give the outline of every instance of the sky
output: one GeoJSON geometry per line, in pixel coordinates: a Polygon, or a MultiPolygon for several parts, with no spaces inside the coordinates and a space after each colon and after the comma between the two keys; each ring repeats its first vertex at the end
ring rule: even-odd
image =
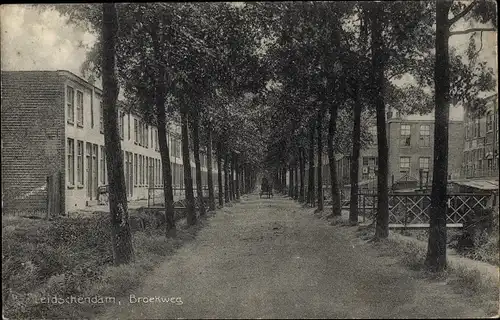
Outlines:
{"type": "MultiPolygon", "coordinates": [[[[1,52],[1,70],[67,70],[81,76],[80,68],[85,58],[87,48],[93,45],[96,39],[95,35],[66,23],[66,19],[54,10],[38,10],[26,5],[1,5],[0,10],[1,52]]],[[[486,60],[490,66],[497,70],[497,46],[496,33],[483,33],[483,49],[480,56],[482,60],[486,60]]],[[[467,47],[468,36],[455,36],[450,39],[450,45],[463,52],[467,47]]],[[[452,111],[453,118],[460,118],[460,111],[452,111]]],[[[457,25],[456,29],[465,29],[467,25],[457,25]]],[[[99,86],[99,82],[95,84],[99,86]]]]}
{"type": "Polygon", "coordinates": [[[1,43],[1,70],[67,70],[80,75],[80,66],[85,59],[86,49],[82,46],[94,44],[95,36],[66,23],[66,20],[53,10],[38,11],[25,5],[2,5],[0,9],[1,43]]]}

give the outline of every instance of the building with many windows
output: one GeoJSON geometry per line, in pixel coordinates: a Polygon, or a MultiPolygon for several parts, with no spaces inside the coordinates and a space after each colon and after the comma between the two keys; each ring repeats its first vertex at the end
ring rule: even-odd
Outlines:
{"type": "Polygon", "coordinates": [[[499,142],[498,107],[497,94],[487,97],[486,111],[482,117],[474,117],[466,110],[464,122],[465,122],[464,159],[461,170],[461,178],[482,178],[493,177],[498,179],[499,157],[499,142]]]}
{"type": "MultiPolygon", "coordinates": [[[[387,134],[389,150],[389,184],[396,189],[418,188],[421,182],[423,186],[431,183],[432,177],[434,130],[434,120],[428,116],[403,116],[395,112],[389,112],[387,119],[387,134]]],[[[369,130],[373,137],[373,143],[360,152],[359,165],[359,184],[361,188],[375,189],[377,182],[376,177],[378,165],[377,132],[375,126],[371,126],[369,130]]],[[[448,169],[451,178],[459,175],[462,161],[464,134],[462,121],[451,118],[449,124],[449,146],[448,169]]],[[[337,156],[337,169],[341,185],[349,184],[350,178],[350,162],[349,156],[337,156]]]]}
{"type": "MultiPolygon", "coordinates": [[[[54,177],[59,182],[60,210],[66,212],[97,204],[98,188],[107,184],[106,164],[103,129],[103,109],[101,101],[102,91],[69,71],[2,71],[2,114],[1,118],[2,140],[2,188],[4,195],[4,211],[45,211],[47,204],[48,177],[54,177]]],[[[123,154],[126,187],[129,200],[147,199],[153,187],[160,191],[163,185],[157,128],[146,124],[139,115],[120,106],[118,122],[123,154]]],[[[174,186],[178,189],[183,189],[183,165],[181,157],[180,126],[171,125],[167,128],[174,186]]],[[[206,156],[201,154],[203,183],[206,184],[206,156]]],[[[195,169],[191,171],[195,178],[195,169]]],[[[216,166],[213,166],[216,177],[216,166]]]]}

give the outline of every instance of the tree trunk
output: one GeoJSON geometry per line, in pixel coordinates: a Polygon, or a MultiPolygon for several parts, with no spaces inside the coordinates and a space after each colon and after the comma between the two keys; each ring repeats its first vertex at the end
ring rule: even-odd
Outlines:
{"type": "Polygon", "coordinates": [[[181,108],[181,123],[182,145],[182,153],[184,173],[185,195],[186,199],[187,215],[187,221],[188,225],[192,225],[196,224],[197,217],[195,210],[195,205],[193,189],[193,185],[191,169],[190,161],[189,146],[189,141],[188,114],[186,110],[185,111],[186,106],[182,105],[181,108]]]}
{"type": "Polygon", "coordinates": [[[166,218],[166,233],[167,237],[175,237],[176,229],[174,215],[174,200],[173,196],[172,175],[169,151],[166,135],[166,123],[165,100],[165,91],[166,85],[164,81],[166,76],[165,68],[160,67],[160,80],[157,85],[155,92],[156,94],[155,98],[156,102],[156,112],[158,124],[158,137],[162,168],[162,177],[164,188],[164,195],[166,218]]]}
{"type": "Polygon", "coordinates": [[[239,200],[240,200],[240,171],[239,166],[240,166],[239,162],[239,158],[237,154],[234,154],[234,158],[235,174],[235,189],[236,199],[239,200]]]}
{"type": "Polygon", "coordinates": [[[299,166],[297,165],[297,161],[295,161],[294,168],[294,172],[295,176],[293,180],[295,182],[294,186],[294,190],[293,197],[295,200],[299,200],[299,166]]]}
{"type": "Polygon", "coordinates": [[[222,149],[221,144],[219,141],[217,144],[217,152],[216,156],[217,156],[218,177],[218,198],[219,206],[223,207],[224,203],[224,193],[222,193],[226,190],[223,186],[222,171],[223,171],[222,162],[222,149]]]}
{"type": "Polygon", "coordinates": [[[231,158],[230,165],[230,199],[231,201],[235,200],[235,193],[236,195],[235,188],[235,178],[234,180],[235,162],[234,155],[231,151],[230,158],[231,158]]]}
{"type": "Polygon", "coordinates": [[[324,209],[323,204],[323,188],[322,165],[322,160],[323,148],[322,143],[323,145],[322,138],[322,113],[320,110],[318,113],[318,117],[316,125],[318,127],[316,127],[318,134],[318,161],[317,176],[318,182],[317,180],[318,192],[318,211],[322,211],[324,209]]]}
{"type": "Polygon", "coordinates": [[[245,164],[240,164],[239,167],[240,177],[239,182],[240,180],[240,194],[241,196],[245,194],[246,193],[245,180],[245,164]]]}
{"type": "Polygon", "coordinates": [[[250,169],[250,165],[246,165],[246,176],[245,174],[246,178],[247,188],[247,193],[251,193],[252,189],[251,191],[251,180],[250,169]]]}
{"type": "Polygon", "coordinates": [[[193,143],[195,166],[196,184],[198,204],[199,208],[200,216],[204,216],[206,211],[204,202],[203,197],[203,190],[201,168],[200,156],[199,135],[199,127],[200,123],[198,114],[194,114],[192,123],[193,125],[193,143]]]}
{"type": "Polygon", "coordinates": [[[290,164],[289,167],[289,174],[288,172],[289,179],[288,192],[288,196],[291,198],[293,198],[293,182],[294,184],[293,177],[293,168],[290,164]]]}
{"type": "Polygon", "coordinates": [[[362,106],[359,97],[359,92],[357,88],[357,84],[355,84],[354,93],[355,97],[354,114],[354,124],[352,136],[353,145],[352,146],[352,151],[350,171],[350,181],[351,185],[350,196],[350,205],[349,220],[352,225],[358,225],[358,190],[359,168],[359,160],[361,144],[361,118],[362,106]]]}
{"type": "Polygon", "coordinates": [[[383,10],[383,3],[377,3],[373,5],[373,11],[371,16],[372,28],[372,63],[373,81],[372,92],[375,104],[377,128],[378,156],[378,177],[377,186],[378,190],[376,228],[375,239],[387,238],[389,233],[389,228],[388,183],[388,146],[386,128],[385,106],[384,99],[384,63],[383,59],[384,53],[384,45],[382,35],[382,24],[381,17],[383,10]]]}
{"type": "Polygon", "coordinates": [[[207,140],[207,177],[209,196],[209,209],[213,211],[215,210],[215,196],[213,179],[212,156],[212,135],[211,124],[209,121],[208,125],[207,140]]]}
{"type": "Polygon", "coordinates": [[[435,83],[435,107],[434,158],[430,213],[430,225],[428,243],[428,249],[425,264],[430,271],[439,272],[446,269],[446,250],[447,232],[446,227],[447,205],[448,161],[448,126],[450,98],[449,93],[450,88],[449,51],[448,43],[449,39],[449,28],[448,15],[452,2],[436,1],[436,35],[435,42],[436,54],[434,79],[435,83]]]}
{"type": "Polygon", "coordinates": [[[115,69],[115,47],[118,28],[118,21],[115,3],[103,3],[103,19],[102,36],[103,42],[102,61],[102,65],[104,124],[104,134],[108,176],[109,186],[109,199],[113,258],[115,265],[125,264],[131,262],[134,258],[131,233],[129,221],[124,169],[123,162],[123,154],[121,148],[121,143],[118,130],[117,115],[117,99],[119,91],[115,69]]]}
{"type": "Polygon", "coordinates": [[[314,140],[315,134],[314,136],[315,128],[314,121],[312,121],[311,124],[310,133],[309,156],[308,162],[309,162],[308,188],[308,195],[307,199],[309,204],[314,207],[315,203],[315,191],[314,193],[315,188],[314,184],[315,182],[315,178],[314,145],[314,140]]]}
{"type": "Polygon", "coordinates": [[[244,164],[242,168],[243,176],[242,178],[244,191],[242,192],[245,194],[249,193],[248,182],[247,184],[248,176],[248,165],[246,164],[244,164]]]}
{"type": "Polygon", "coordinates": [[[302,146],[299,151],[299,156],[300,162],[299,160],[300,166],[300,185],[299,200],[300,202],[304,202],[305,200],[305,187],[304,183],[305,169],[305,154],[304,149],[302,146]]]}
{"type": "Polygon", "coordinates": [[[277,183],[278,188],[280,191],[280,193],[283,189],[283,170],[282,168],[278,168],[278,185],[277,183]]]}
{"type": "MultiPolygon", "coordinates": [[[[158,132],[158,138],[162,169],[162,177],[164,189],[165,214],[166,226],[166,237],[175,237],[176,233],[174,206],[171,163],[170,160],[169,149],[166,134],[166,115],[165,106],[166,102],[167,74],[165,66],[161,63],[162,59],[162,53],[160,47],[160,40],[158,37],[157,30],[153,30],[152,34],[154,51],[155,58],[158,64],[158,73],[155,82],[155,95],[156,113],[158,132]]],[[[158,24],[158,30],[160,27],[158,24]]]]}
{"type": "Polygon", "coordinates": [[[230,177],[229,176],[229,156],[227,151],[224,151],[225,158],[224,159],[224,198],[226,203],[228,203],[230,200],[229,181],[230,177]]]}
{"type": "Polygon", "coordinates": [[[242,164],[238,163],[238,175],[239,193],[240,197],[245,194],[244,179],[244,168],[242,164]]]}
{"type": "Polygon", "coordinates": [[[282,187],[281,188],[281,193],[285,194],[286,186],[286,167],[283,167],[281,170],[282,175],[281,176],[282,181],[281,182],[282,187]]]}
{"type": "Polygon", "coordinates": [[[330,175],[331,184],[332,204],[332,216],[341,216],[341,208],[339,188],[337,182],[337,177],[335,155],[333,143],[334,137],[336,133],[336,124],[338,111],[337,106],[332,103],[330,105],[329,134],[328,135],[328,152],[330,175]]]}

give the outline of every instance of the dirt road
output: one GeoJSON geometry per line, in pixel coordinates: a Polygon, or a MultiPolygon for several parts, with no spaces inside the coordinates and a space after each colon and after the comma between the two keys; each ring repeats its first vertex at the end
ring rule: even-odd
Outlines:
{"type": "Polygon", "coordinates": [[[484,313],[473,306],[465,297],[452,293],[451,289],[441,284],[412,278],[412,273],[392,260],[381,257],[373,248],[361,245],[345,234],[346,228],[331,226],[307,213],[298,204],[284,198],[260,199],[253,195],[243,198],[241,203],[218,212],[210,221],[208,226],[201,230],[196,240],[182,248],[148,277],[142,287],[120,300],[122,305],[115,305],[101,318],[114,319],[193,318],[390,318],[483,317],[484,313]],[[138,298],[153,298],[154,301],[146,300],[138,298]]]}

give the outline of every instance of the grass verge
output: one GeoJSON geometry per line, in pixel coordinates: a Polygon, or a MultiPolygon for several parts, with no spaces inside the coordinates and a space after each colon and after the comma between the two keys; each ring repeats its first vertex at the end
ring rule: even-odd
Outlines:
{"type": "MultiPolygon", "coordinates": [[[[492,265],[458,256],[451,249],[448,255],[447,269],[439,274],[428,272],[425,267],[426,251],[427,253],[426,243],[420,240],[412,239],[393,233],[388,238],[381,241],[372,243],[382,254],[397,257],[402,265],[415,272],[422,278],[439,281],[444,281],[453,288],[455,292],[465,295],[473,299],[484,308],[484,310],[492,315],[497,315],[499,311],[499,289],[498,268],[496,275],[492,272],[486,270],[494,270],[492,265]]],[[[357,236],[364,241],[369,241],[374,235],[374,227],[358,228],[357,236]]]]}
{"type": "Polygon", "coordinates": [[[133,233],[133,242],[135,254],[135,261],[127,265],[117,266],[112,265],[111,243],[108,214],[90,218],[70,219],[62,219],[50,222],[42,220],[2,217],[2,291],[3,313],[7,318],[15,319],[38,318],[91,318],[103,311],[108,303],[114,303],[113,298],[125,295],[142,283],[143,279],[162,261],[185,243],[194,239],[199,230],[207,224],[211,213],[199,219],[196,225],[188,227],[182,221],[178,221],[177,238],[168,240],[164,235],[163,229],[148,229],[133,233]]]}

